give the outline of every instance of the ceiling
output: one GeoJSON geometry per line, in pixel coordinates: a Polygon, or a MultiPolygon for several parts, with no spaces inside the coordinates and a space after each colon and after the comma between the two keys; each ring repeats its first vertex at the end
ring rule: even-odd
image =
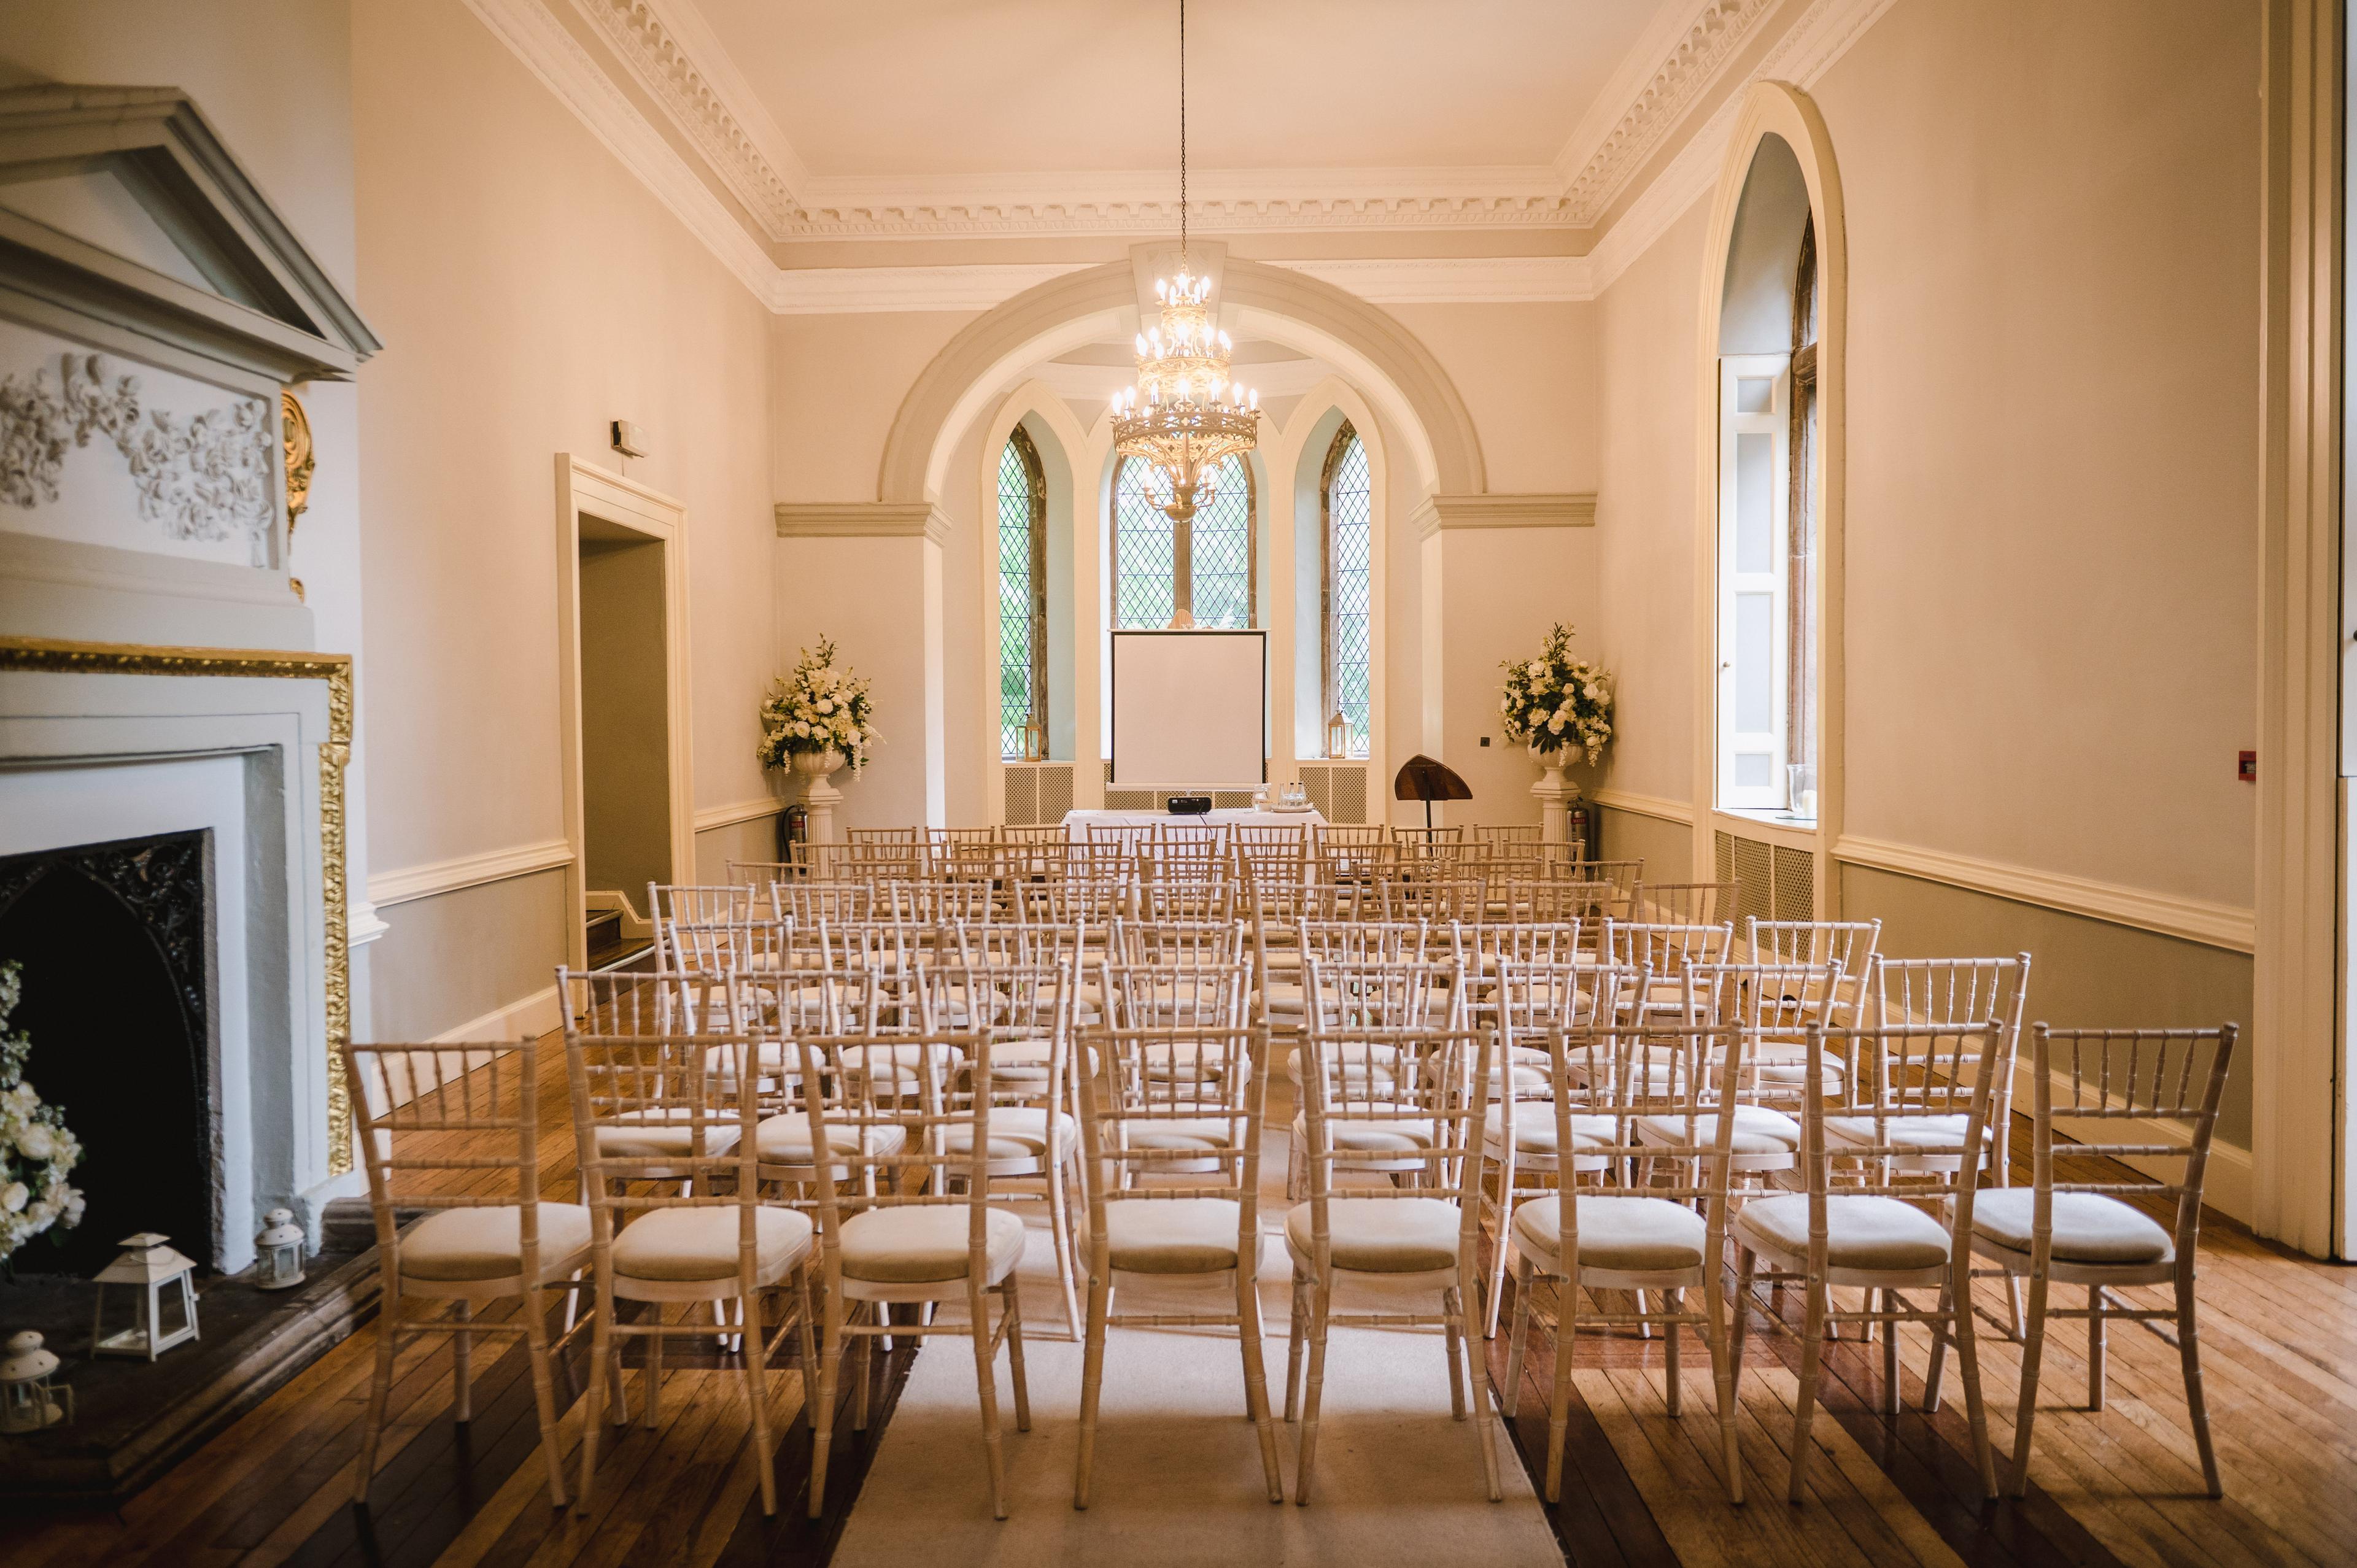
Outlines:
{"type": "MultiPolygon", "coordinates": [[[[1177,156],[1177,1],[1166,0],[693,0],[708,31],[809,177],[865,179],[1174,169],[1177,156]]],[[[1694,0],[1194,0],[1188,11],[1190,162],[1200,169],[1425,169],[1548,166],[1566,153],[1567,141],[1662,12],[1692,13],[1694,0]]]]}

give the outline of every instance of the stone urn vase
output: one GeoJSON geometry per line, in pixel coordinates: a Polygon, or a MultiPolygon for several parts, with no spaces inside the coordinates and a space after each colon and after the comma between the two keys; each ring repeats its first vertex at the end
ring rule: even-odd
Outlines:
{"type": "Polygon", "coordinates": [[[842,791],[831,783],[831,776],[847,765],[844,754],[831,749],[825,751],[797,753],[789,757],[791,771],[803,781],[802,799],[809,811],[808,838],[812,843],[841,843],[834,811],[843,799],[842,791]]]}
{"type": "Polygon", "coordinates": [[[1544,770],[1542,779],[1531,787],[1531,793],[1540,803],[1542,814],[1542,842],[1557,845],[1567,842],[1567,807],[1580,797],[1578,786],[1565,778],[1564,769],[1575,759],[1577,753],[1568,748],[1543,748],[1534,744],[1527,749],[1544,770]]]}

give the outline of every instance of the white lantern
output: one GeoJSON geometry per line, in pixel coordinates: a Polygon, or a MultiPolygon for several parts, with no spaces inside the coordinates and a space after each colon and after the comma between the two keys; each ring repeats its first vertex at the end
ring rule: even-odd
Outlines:
{"type": "Polygon", "coordinates": [[[194,1262],[166,1244],[167,1238],[160,1233],[140,1233],[121,1240],[126,1251],[95,1277],[100,1288],[93,1316],[92,1355],[113,1355],[155,1359],[165,1350],[199,1336],[193,1274],[194,1262]],[[110,1335],[104,1332],[108,1287],[120,1285],[134,1289],[135,1319],[132,1326],[110,1335]],[[167,1301],[177,1307],[177,1321],[167,1326],[163,1315],[167,1301]]]}
{"type": "Polygon", "coordinates": [[[23,1331],[7,1339],[5,1357],[0,1357],[0,1432],[14,1434],[34,1432],[71,1420],[73,1405],[71,1388],[52,1385],[52,1377],[60,1364],[58,1357],[43,1348],[43,1337],[36,1332],[23,1331]]]}
{"type": "Polygon", "coordinates": [[[292,1210],[279,1207],[265,1214],[265,1228],[255,1239],[257,1256],[255,1283],[263,1290],[282,1290],[305,1283],[304,1263],[307,1237],[303,1229],[295,1223],[292,1210]]]}

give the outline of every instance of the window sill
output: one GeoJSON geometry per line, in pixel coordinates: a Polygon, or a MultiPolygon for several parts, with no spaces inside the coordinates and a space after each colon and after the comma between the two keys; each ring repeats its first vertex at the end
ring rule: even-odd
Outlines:
{"type": "Polygon", "coordinates": [[[1719,815],[1801,832],[1814,832],[1820,827],[1817,817],[1799,817],[1781,809],[1767,808],[1718,806],[1714,809],[1719,815]]]}

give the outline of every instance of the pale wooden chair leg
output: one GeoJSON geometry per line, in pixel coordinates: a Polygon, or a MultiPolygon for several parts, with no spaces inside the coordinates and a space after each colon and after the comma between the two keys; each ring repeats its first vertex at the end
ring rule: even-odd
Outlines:
{"type": "Polygon", "coordinates": [[[1093,1452],[1099,1412],[1108,1307],[1107,1294],[1103,1281],[1091,1278],[1084,1343],[1084,1360],[1073,1500],[1075,1509],[1086,1509],[1092,1498],[1093,1452]]]}
{"type": "Polygon", "coordinates": [[[814,1306],[807,1264],[795,1271],[797,1332],[799,1368],[805,1388],[810,1387],[818,1364],[814,1333],[814,1306]]]}
{"type": "MultiPolygon", "coordinates": [[[[764,1517],[774,1517],[777,1510],[776,1480],[770,1436],[765,1357],[761,1353],[762,1342],[759,1330],[759,1313],[748,1297],[736,1297],[734,1315],[739,1324],[751,1327],[750,1344],[739,1357],[744,1386],[750,1406],[754,1458],[764,1517]]],[[[739,1335],[740,1347],[745,1346],[745,1336],[739,1335]]]]}
{"type": "Polygon", "coordinates": [[[1805,1469],[1812,1444],[1813,1418],[1817,1396],[1830,1292],[1820,1276],[1812,1274],[1807,1281],[1807,1298],[1802,1338],[1802,1363],[1799,1375],[1788,1483],[1788,1500],[1796,1506],[1804,1500],[1805,1469]]]}
{"type": "MultiPolygon", "coordinates": [[[[1943,1398],[1946,1358],[1952,1336],[1947,1328],[1935,1328],[1925,1373],[1922,1410],[1927,1413],[1937,1413],[1943,1398]]],[[[1945,1323],[1955,1305],[1955,1297],[1951,1287],[1943,1284],[1940,1297],[1935,1321],[1945,1323]]],[[[1967,1315],[1970,1310],[1970,1303],[1967,1295],[1964,1309],[1967,1315]]]]}
{"type": "Polygon", "coordinates": [[[1308,1310],[1305,1278],[1297,1270],[1293,1280],[1284,1420],[1290,1424],[1298,1418],[1301,1372],[1306,1340],[1308,1310]]]}
{"type": "Polygon", "coordinates": [[[465,1326],[471,1321],[471,1304],[463,1297],[455,1302],[455,1319],[460,1326],[453,1334],[453,1419],[457,1423],[465,1424],[471,1421],[471,1334],[465,1326]]]}
{"type": "Polygon", "coordinates": [[[1994,1499],[2000,1495],[1995,1470],[1977,1360],[1976,1335],[1969,1291],[1968,1261],[1961,1266],[1953,1298],[1955,1308],[1951,1317],[1956,1334],[1959,1369],[1964,1383],[1975,1460],[1982,1479],[1984,1498],[1994,1499]]]}
{"type": "MultiPolygon", "coordinates": [[[[1664,1326],[1665,1412],[1673,1421],[1681,1415],[1682,1406],[1681,1326],[1674,1322],[1664,1326]]],[[[1684,1309],[1684,1289],[1672,1289],[1663,1293],[1664,1303],[1671,1314],[1682,1314],[1684,1309]]]]}
{"type": "Polygon", "coordinates": [[[1474,1258],[1469,1253],[1460,1257],[1458,1286],[1451,1294],[1449,1327],[1469,1352],[1475,1434],[1480,1447],[1489,1500],[1502,1502],[1502,1485],[1499,1468],[1493,1404],[1482,1390],[1481,1354],[1470,1342],[1476,1337],[1471,1315],[1479,1293],[1479,1275],[1474,1258]]]}
{"type": "Polygon", "coordinates": [[[1751,1305],[1757,1257],[1749,1249],[1738,1247],[1737,1288],[1731,1303],[1732,1312],[1728,1333],[1729,1381],[1739,1389],[1748,1329],[1748,1311],[1751,1305]]]}
{"type": "MultiPolygon", "coordinates": [[[[1885,1414],[1895,1416],[1900,1412],[1900,1378],[1898,1323],[1894,1321],[1881,1325],[1883,1389],[1881,1404],[1885,1414]]],[[[1895,1312],[1900,1307],[1900,1295],[1896,1291],[1885,1290],[1879,1294],[1884,1312],[1895,1312]]]]}
{"type": "Polygon", "coordinates": [[[1249,1413],[1258,1431],[1269,1501],[1280,1504],[1286,1499],[1275,1424],[1272,1417],[1266,1382],[1263,1341],[1264,1332],[1256,1273],[1248,1267],[1237,1270],[1241,1349],[1244,1365],[1249,1413]]]}
{"type": "Polygon", "coordinates": [[[817,1398],[811,1409],[813,1426],[813,1449],[808,1516],[816,1520],[823,1512],[827,1474],[844,1353],[844,1304],[840,1289],[825,1292],[823,1327],[820,1349],[817,1398]]]}
{"type": "MultiPolygon", "coordinates": [[[[874,1360],[877,1353],[877,1337],[870,1335],[856,1336],[854,1351],[853,1431],[865,1433],[868,1424],[870,1398],[874,1377],[874,1360]]],[[[890,1304],[877,1303],[872,1305],[879,1326],[889,1320],[890,1304]]]]}
{"type": "Polygon", "coordinates": [[[1718,1269],[1706,1269],[1706,1346],[1710,1354],[1717,1414],[1720,1429],[1725,1483],[1730,1504],[1738,1506],[1743,1502],[1738,1434],[1738,1390],[1727,1326],[1718,1269]]]}
{"type": "Polygon", "coordinates": [[[1028,1433],[1032,1430],[1022,1335],[1021,1302],[1017,1277],[1011,1273],[999,1288],[1003,1303],[1002,1311],[1005,1326],[1017,1433],[1028,1433]]]}
{"type": "Polygon", "coordinates": [[[1510,1325],[1506,1384],[1502,1393],[1504,1413],[1510,1421],[1518,1412],[1524,1354],[1532,1317],[1530,1301],[1534,1267],[1529,1259],[1522,1258],[1517,1262],[1514,1312],[1510,1325]]]}
{"type": "Polygon", "coordinates": [[[1580,1287],[1573,1261],[1566,1257],[1563,1262],[1567,1272],[1559,1281],[1553,1384],[1549,1410],[1547,1460],[1544,1488],[1545,1500],[1552,1505],[1560,1501],[1562,1467],[1566,1446],[1568,1416],[1580,1287]]]}
{"type": "MultiPolygon", "coordinates": [[[[608,1391],[614,1380],[613,1312],[610,1294],[604,1284],[606,1274],[601,1268],[599,1298],[593,1326],[591,1369],[585,1391],[581,1452],[581,1477],[576,1498],[576,1513],[585,1518],[590,1512],[594,1476],[608,1391]]],[[[617,1385],[613,1390],[619,1402],[620,1390],[617,1385]]]]}
{"type": "Polygon", "coordinates": [[[979,1400],[994,1519],[1003,1520],[1007,1517],[1004,1461],[991,1328],[985,1293],[977,1287],[969,1288],[969,1300],[979,1400]]]}
{"type": "Polygon", "coordinates": [[[2008,1337],[2016,1342],[2019,1342],[2024,1332],[2025,1318],[2024,1299],[2024,1282],[2023,1277],[2007,1272],[2005,1276],[2008,1310],[2008,1337]]]}
{"type": "Polygon", "coordinates": [[[372,1480],[397,1351],[398,1331],[393,1320],[395,1308],[389,1304],[380,1317],[378,1344],[356,1468],[353,1502],[366,1507],[372,1480]]]}
{"type": "Polygon", "coordinates": [[[2088,1292],[2089,1330],[2087,1359],[2088,1375],[2088,1410],[2093,1412],[2101,1412],[2104,1407],[2106,1371],[2105,1364],[2107,1294],[2104,1285],[2090,1285],[2088,1292]]]}
{"type": "Polygon", "coordinates": [[[1082,1319],[1076,1293],[1074,1247],[1066,1202],[1064,1162],[1051,1159],[1047,1179],[1048,1199],[1051,1218],[1052,1243],[1065,1310],[1067,1332],[1076,1340],[1082,1336],[1082,1319]]]}
{"type": "Polygon", "coordinates": [[[1460,1423],[1467,1419],[1465,1350],[1460,1327],[1465,1315],[1458,1292],[1453,1289],[1442,1291],[1447,1361],[1450,1390],[1452,1419],[1460,1423]]]}
{"type": "Polygon", "coordinates": [[[537,1289],[526,1289],[523,1299],[524,1326],[536,1412],[553,1507],[562,1509],[568,1501],[558,1443],[558,1423],[549,1352],[546,1309],[537,1289]]]}
{"type": "Polygon", "coordinates": [[[1310,1498],[1316,1453],[1327,1348],[1331,1291],[1331,1277],[1322,1277],[1312,1282],[1307,1383],[1301,1418],[1301,1433],[1297,1465],[1296,1504],[1306,1507],[1310,1498]]]}
{"type": "Polygon", "coordinates": [[[1494,1338],[1499,1327],[1508,1254],[1512,1246],[1512,1223],[1514,1206],[1514,1179],[1516,1175],[1513,1152],[1508,1150],[1499,1167],[1498,1226],[1483,1307],[1483,1338],[1494,1338]]]}
{"type": "Polygon", "coordinates": [[[2044,1270],[2034,1268],[2028,1285],[2027,1314],[2023,1327],[2023,1351],[2015,1425],[2015,1441],[2010,1493],[2017,1498],[2026,1496],[2048,1308],[2049,1280],[2044,1270]]]}
{"type": "Polygon", "coordinates": [[[2208,1496],[2214,1498],[2222,1497],[2222,1484],[2212,1442],[2203,1391],[2199,1355],[2194,1278],[2188,1260],[2176,1280],[2177,1326],[2188,1407],[2208,1496]]]}

